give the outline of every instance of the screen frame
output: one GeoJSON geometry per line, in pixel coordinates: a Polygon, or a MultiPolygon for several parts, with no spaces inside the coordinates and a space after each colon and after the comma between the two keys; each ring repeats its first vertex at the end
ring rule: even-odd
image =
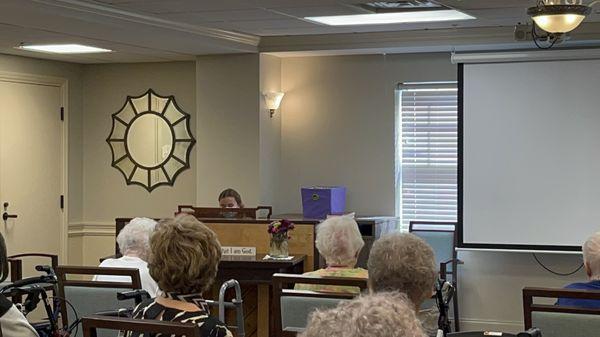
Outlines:
{"type": "Polygon", "coordinates": [[[514,244],[496,244],[475,242],[469,243],[464,242],[463,211],[463,176],[464,154],[464,67],[465,63],[457,63],[457,89],[458,87],[457,98],[458,138],[457,142],[458,146],[457,153],[458,168],[457,187],[457,224],[456,228],[457,232],[457,248],[462,249],[496,250],[502,250],[509,251],[514,250],[521,251],[550,252],[577,252],[582,251],[582,246],[554,245],[536,245],[514,244]]]}

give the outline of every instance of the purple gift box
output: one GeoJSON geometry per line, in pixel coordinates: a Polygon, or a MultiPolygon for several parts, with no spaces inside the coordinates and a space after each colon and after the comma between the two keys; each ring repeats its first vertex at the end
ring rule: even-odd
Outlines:
{"type": "Polygon", "coordinates": [[[343,214],[345,210],[346,198],[346,188],[342,186],[323,187],[319,187],[301,188],[303,212],[304,218],[313,219],[325,219],[327,215],[338,214],[343,214]]]}

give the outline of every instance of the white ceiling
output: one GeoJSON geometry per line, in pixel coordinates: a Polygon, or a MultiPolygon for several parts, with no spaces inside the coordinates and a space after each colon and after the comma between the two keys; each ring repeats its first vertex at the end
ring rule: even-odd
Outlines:
{"type": "MultiPolygon", "coordinates": [[[[298,41],[309,39],[313,36],[326,37],[334,42],[337,37],[345,39],[371,37],[376,40],[395,32],[403,36],[421,36],[423,31],[451,30],[460,31],[462,37],[483,29],[504,27],[504,43],[510,42],[512,25],[527,21],[526,8],[535,4],[536,0],[441,0],[437,2],[463,11],[478,18],[470,21],[436,23],[338,27],[331,27],[306,21],[302,17],[311,16],[363,13],[361,9],[352,6],[364,0],[121,0],[0,0],[0,53],[5,53],[85,63],[165,61],[194,59],[194,55],[248,52],[256,52],[276,41],[278,51],[286,51],[286,44],[293,45],[298,41]],[[82,43],[115,50],[115,53],[67,56],[26,52],[13,48],[21,43],[64,43],[82,43]]],[[[600,22],[600,15],[594,12],[585,22],[600,22]]]]}

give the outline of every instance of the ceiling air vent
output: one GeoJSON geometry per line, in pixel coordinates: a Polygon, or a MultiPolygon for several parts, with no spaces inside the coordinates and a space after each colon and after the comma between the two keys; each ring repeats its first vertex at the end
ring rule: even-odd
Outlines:
{"type": "Polygon", "coordinates": [[[444,6],[433,1],[423,0],[403,0],[399,1],[376,1],[364,3],[357,4],[356,6],[374,13],[381,13],[404,12],[414,11],[433,10],[439,10],[448,9],[448,7],[444,6]]]}

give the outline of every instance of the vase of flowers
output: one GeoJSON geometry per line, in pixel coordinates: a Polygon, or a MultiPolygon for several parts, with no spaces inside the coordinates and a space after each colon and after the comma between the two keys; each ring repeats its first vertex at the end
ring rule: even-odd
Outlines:
{"type": "Polygon", "coordinates": [[[273,222],[268,225],[268,233],[271,234],[270,244],[269,251],[269,256],[275,258],[284,258],[289,256],[288,241],[291,238],[288,232],[294,229],[294,225],[291,221],[287,220],[281,220],[273,222]]]}

